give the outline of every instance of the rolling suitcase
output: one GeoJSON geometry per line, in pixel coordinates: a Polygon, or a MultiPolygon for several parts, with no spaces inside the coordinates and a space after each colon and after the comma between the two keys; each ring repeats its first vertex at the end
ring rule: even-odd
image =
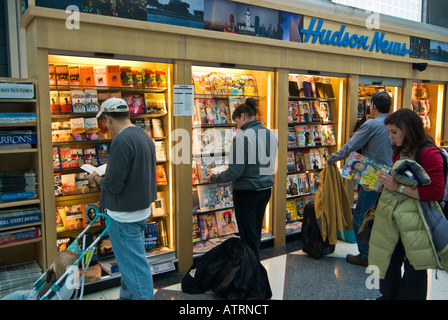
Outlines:
{"type": "Polygon", "coordinates": [[[305,205],[303,216],[302,227],[302,250],[311,256],[315,259],[319,259],[324,256],[331,253],[335,251],[335,245],[330,245],[328,241],[328,237],[324,242],[316,218],[314,206],[314,202],[310,202],[305,205]]]}

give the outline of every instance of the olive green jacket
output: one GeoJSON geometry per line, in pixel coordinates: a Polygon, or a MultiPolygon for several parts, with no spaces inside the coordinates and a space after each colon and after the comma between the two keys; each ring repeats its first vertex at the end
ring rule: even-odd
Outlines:
{"type": "MultiPolygon", "coordinates": [[[[374,222],[369,243],[369,265],[379,267],[379,278],[383,280],[389,266],[390,260],[397,243],[401,238],[408,259],[412,266],[417,270],[441,268],[448,270],[448,223],[443,214],[437,201],[421,201],[395,191],[384,188],[376,208],[374,222]]],[[[394,165],[391,173],[395,180],[404,185],[415,187],[420,184],[425,185],[430,183],[429,177],[424,170],[417,162],[410,160],[399,160],[394,165]],[[410,171],[412,175],[408,176],[410,171]]]]}

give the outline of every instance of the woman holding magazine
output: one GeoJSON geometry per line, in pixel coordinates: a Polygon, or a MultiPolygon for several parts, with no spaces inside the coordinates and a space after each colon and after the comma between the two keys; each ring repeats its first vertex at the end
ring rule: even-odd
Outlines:
{"type": "MultiPolygon", "coordinates": [[[[384,187],[388,189],[389,193],[400,199],[400,204],[413,202],[409,198],[416,199],[419,206],[421,202],[438,201],[442,198],[444,191],[443,159],[436,145],[425,146],[429,143],[434,145],[434,140],[425,131],[420,117],[410,109],[401,109],[387,116],[385,121],[392,144],[394,165],[399,160],[408,159],[416,161],[415,154],[421,150],[419,163],[430,179],[430,183],[426,185],[419,185],[413,188],[396,181],[392,175],[384,173],[380,173],[379,177],[384,187]]],[[[409,240],[402,224],[395,248],[389,248],[392,254],[384,279],[380,279],[380,291],[382,295],[381,299],[426,299],[427,289],[427,270],[421,267],[415,268],[410,262],[411,247],[421,240],[417,236],[417,232],[425,232],[424,224],[420,223],[418,228],[411,231],[413,239],[409,240]],[[405,273],[400,273],[403,262],[405,273]]],[[[374,235],[376,224],[384,222],[377,219],[380,214],[380,205],[378,210],[374,225],[370,242],[371,251],[369,255],[369,264],[374,258],[373,247],[383,243],[384,239],[389,239],[393,238],[391,229],[386,229],[388,232],[377,237],[374,235]]],[[[407,210],[403,216],[407,219],[415,219],[421,216],[414,205],[414,212],[407,210]]],[[[398,222],[397,210],[401,210],[397,206],[393,210],[394,217],[398,222]]],[[[419,244],[418,251],[426,248],[419,244]]],[[[379,202],[384,198],[384,190],[379,202]]],[[[423,254],[419,251],[418,255],[423,254]]]]}
{"type": "Polygon", "coordinates": [[[230,161],[228,169],[218,174],[207,173],[205,181],[216,182],[233,182],[233,194],[235,214],[241,239],[255,252],[256,256],[260,259],[260,245],[263,220],[266,207],[271,195],[271,189],[274,184],[273,174],[275,173],[275,159],[278,147],[278,140],[275,134],[262,125],[261,121],[256,118],[259,113],[256,100],[252,98],[247,98],[244,103],[237,106],[232,114],[232,118],[241,131],[234,137],[230,150],[230,161]]]}

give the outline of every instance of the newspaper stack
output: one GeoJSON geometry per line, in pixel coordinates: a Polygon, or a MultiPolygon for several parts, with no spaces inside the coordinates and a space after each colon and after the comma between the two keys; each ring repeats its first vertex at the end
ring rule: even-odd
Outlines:
{"type": "Polygon", "coordinates": [[[30,262],[13,265],[2,267],[0,267],[0,298],[1,298],[17,290],[26,290],[33,289],[33,285],[36,280],[42,275],[42,270],[37,262],[37,261],[30,262]]]}
{"type": "Polygon", "coordinates": [[[26,172],[4,173],[0,173],[0,202],[5,201],[9,201],[25,199],[32,199],[37,197],[37,178],[35,173],[29,168],[26,172]]]}

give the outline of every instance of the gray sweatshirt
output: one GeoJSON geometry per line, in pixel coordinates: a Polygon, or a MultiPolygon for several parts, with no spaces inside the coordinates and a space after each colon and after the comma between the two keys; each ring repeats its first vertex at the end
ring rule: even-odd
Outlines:
{"type": "Polygon", "coordinates": [[[155,147],[154,142],[142,128],[131,126],[124,129],[113,138],[110,149],[110,154],[106,172],[100,184],[101,186],[100,207],[116,211],[126,212],[140,210],[148,208],[157,198],[156,170],[155,168],[156,164],[155,147]]]}
{"type": "Polygon", "coordinates": [[[276,158],[278,146],[278,140],[275,134],[262,125],[259,120],[254,120],[245,124],[241,128],[242,132],[238,133],[233,140],[231,147],[229,168],[217,175],[211,175],[211,181],[219,183],[226,182],[233,182],[233,188],[236,190],[262,190],[271,188],[274,184],[273,174],[276,172],[276,158]]]}

